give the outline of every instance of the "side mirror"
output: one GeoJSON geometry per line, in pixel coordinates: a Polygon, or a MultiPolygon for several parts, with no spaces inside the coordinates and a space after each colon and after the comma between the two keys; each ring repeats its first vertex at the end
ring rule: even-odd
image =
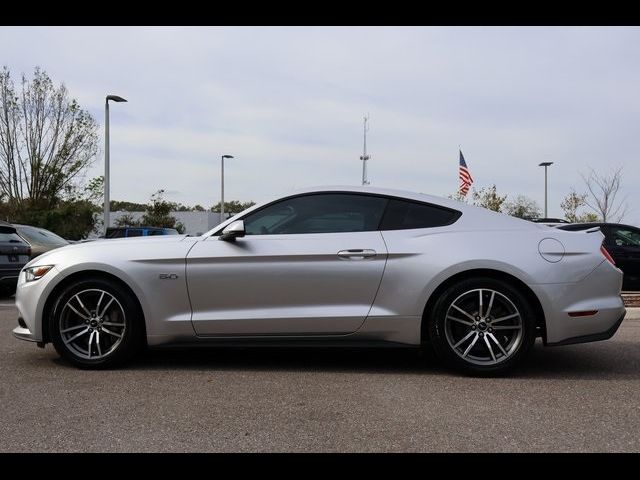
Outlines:
{"type": "Polygon", "coordinates": [[[233,241],[237,238],[245,236],[245,229],[243,220],[238,220],[226,226],[219,237],[219,240],[229,241],[233,241]]]}

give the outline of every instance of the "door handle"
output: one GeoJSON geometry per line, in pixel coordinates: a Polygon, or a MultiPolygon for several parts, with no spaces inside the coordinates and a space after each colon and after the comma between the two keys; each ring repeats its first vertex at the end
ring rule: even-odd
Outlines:
{"type": "Polygon", "coordinates": [[[377,251],[370,249],[351,249],[347,250],[342,250],[337,253],[338,257],[343,259],[358,260],[363,260],[367,258],[371,258],[377,256],[377,251]]]}

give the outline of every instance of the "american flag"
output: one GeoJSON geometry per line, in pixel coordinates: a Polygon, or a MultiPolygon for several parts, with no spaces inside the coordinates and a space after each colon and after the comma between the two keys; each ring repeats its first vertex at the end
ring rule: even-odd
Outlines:
{"type": "Polygon", "coordinates": [[[460,183],[459,192],[461,196],[466,196],[470,187],[473,182],[473,180],[467,167],[463,154],[460,149],[459,154],[459,175],[460,183]]]}

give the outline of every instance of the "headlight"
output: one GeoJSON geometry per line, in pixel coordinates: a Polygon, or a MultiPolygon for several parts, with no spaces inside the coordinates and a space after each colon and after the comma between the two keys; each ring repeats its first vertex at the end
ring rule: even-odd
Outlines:
{"type": "Polygon", "coordinates": [[[48,272],[53,268],[53,265],[44,265],[40,266],[36,266],[27,268],[24,270],[25,274],[25,282],[31,282],[37,280],[41,278],[48,272]]]}

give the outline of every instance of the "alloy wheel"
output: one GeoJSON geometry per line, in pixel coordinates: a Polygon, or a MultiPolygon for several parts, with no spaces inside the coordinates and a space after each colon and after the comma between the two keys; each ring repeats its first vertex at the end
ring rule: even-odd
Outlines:
{"type": "Polygon", "coordinates": [[[458,296],[450,305],[446,313],[444,328],[446,339],[451,349],[461,358],[465,361],[475,365],[493,365],[501,363],[510,358],[518,349],[523,342],[524,332],[523,320],[519,311],[512,301],[503,294],[495,290],[482,288],[470,290],[458,296]]]}
{"type": "Polygon", "coordinates": [[[90,360],[99,360],[108,356],[118,348],[125,334],[127,324],[124,309],[116,297],[107,291],[100,289],[87,289],[79,292],[70,297],[62,308],[59,325],[59,334],[66,348],[77,357],[90,360]]]}

